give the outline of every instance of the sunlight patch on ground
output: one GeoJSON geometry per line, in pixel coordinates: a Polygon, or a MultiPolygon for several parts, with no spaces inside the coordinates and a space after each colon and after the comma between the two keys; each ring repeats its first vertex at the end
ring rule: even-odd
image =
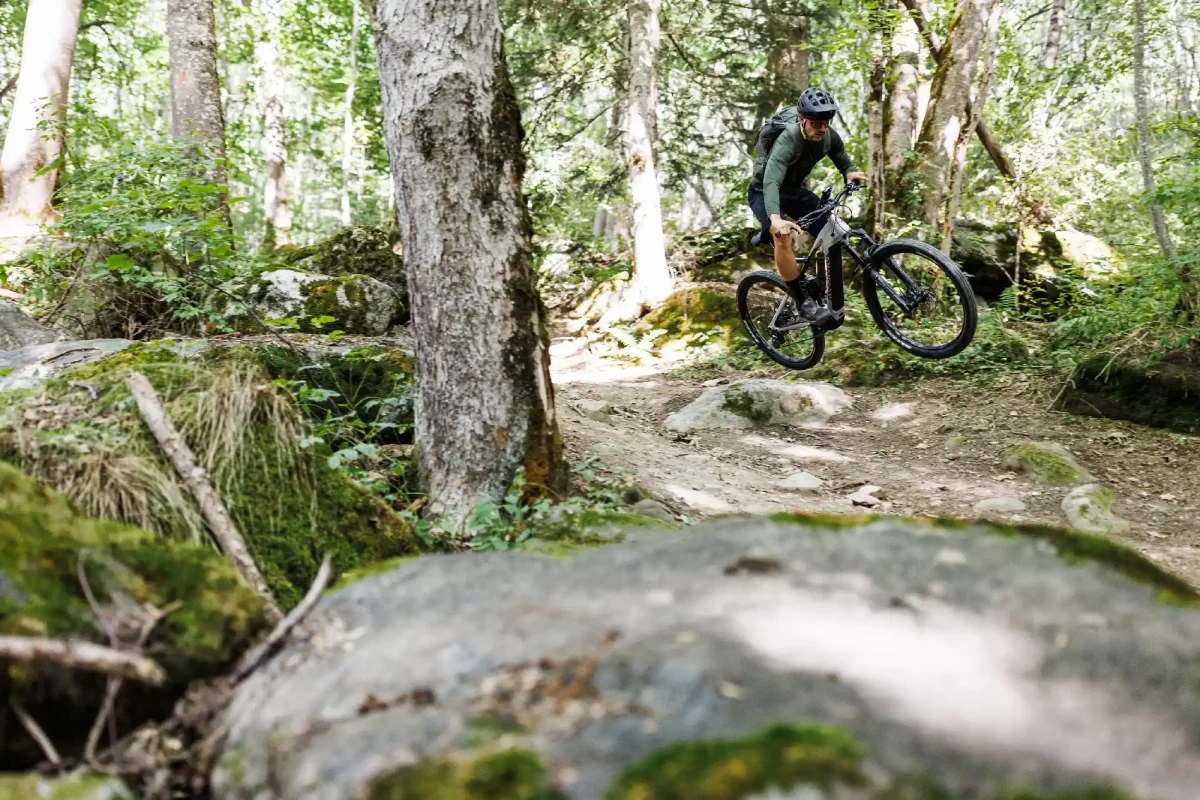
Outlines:
{"type": "Polygon", "coordinates": [[[832,463],[848,462],[852,459],[834,450],[806,445],[785,442],[781,440],[755,435],[748,435],[741,438],[741,442],[748,445],[764,448],[777,455],[801,462],[814,461],[832,463]]]}
{"type": "Polygon", "coordinates": [[[673,495],[693,508],[703,511],[728,511],[733,510],[733,506],[721,499],[707,492],[688,488],[674,484],[668,484],[665,488],[673,495]]]}
{"type": "Polygon", "coordinates": [[[871,413],[871,418],[877,421],[884,422],[892,421],[913,415],[916,404],[916,402],[905,402],[903,403],[886,403],[878,409],[871,413]]]}

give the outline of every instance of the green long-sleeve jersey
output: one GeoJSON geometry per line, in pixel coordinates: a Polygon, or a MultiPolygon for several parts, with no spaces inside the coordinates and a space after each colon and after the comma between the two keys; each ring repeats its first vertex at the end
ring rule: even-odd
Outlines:
{"type": "Polygon", "coordinates": [[[855,168],[838,133],[831,128],[826,134],[830,141],[827,149],[823,141],[813,142],[806,140],[797,123],[786,127],[779,135],[772,147],[760,181],[757,176],[751,185],[763,191],[766,211],[770,215],[780,214],[780,197],[796,197],[804,187],[804,181],[818,162],[827,154],[844,177],[855,168]]]}

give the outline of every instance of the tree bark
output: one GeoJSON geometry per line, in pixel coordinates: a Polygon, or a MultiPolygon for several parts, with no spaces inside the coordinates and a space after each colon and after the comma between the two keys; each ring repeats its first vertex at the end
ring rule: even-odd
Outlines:
{"type": "Polygon", "coordinates": [[[951,166],[955,157],[959,135],[970,113],[970,95],[978,70],[989,19],[996,0],[958,0],[957,8],[949,29],[932,85],[929,105],[916,146],[924,187],[923,221],[934,228],[938,227],[943,206],[949,194],[951,166]]]}
{"type": "Polygon", "coordinates": [[[951,168],[950,193],[943,227],[942,252],[949,255],[951,247],[953,222],[958,216],[965,177],[968,142],[980,121],[981,111],[987,100],[995,64],[993,48],[999,24],[1000,8],[996,3],[988,16],[982,60],[982,69],[968,102],[969,115],[966,127],[959,133],[954,160],[951,168]]]}
{"type": "MultiPolygon", "coordinates": [[[[1150,142],[1149,118],[1145,72],[1145,0],[1134,0],[1133,58],[1137,156],[1141,169],[1145,191],[1149,199],[1149,209],[1152,227],[1160,248],[1164,256],[1173,257],[1176,253],[1167,229],[1162,209],[1155,200],[1156,185],[1149,146],[1150,142]]],[[[1190,275],[1184,266],[1185,273],[1190,279],[1190,275]]]]}
{"type": "Polygon", "coordinates": [[[350,183],[354,140],[353,102],[356,90],[357,76],[357,48],[359,35],[360,17],[357,0],[351,0],[352,16],[351,38],[349,52],[349,63],[344,103],[343,122],[342,180],[341,195],[341,223],[348,228],[352,223],[352,217],[350,183]]]}
{"type": "Polygon", "coordinates": [[[807,48],[808,32],[808,23],[806,18],[797,14],[789,14],[783,27],[784,34],[768,56],[768,70],[776,85],[777,93],[796,102],[801,92],[809,87],[810,77],[809,52],[807,48]]]}
{"type": "Polygon", "coordinates": [[[268,252],[290,243],[291,213],[287,184],[286,112],[284,98],[286,86],[279,62],[280,20],[283,10],[277,0],[267,0],[262,5],[261,19],[266,23],[261,37],[255,46],[255,57],[260,77],[264,115],[264,131],[262,144],[265,161],[264,207],[265,227],[263,249],[268,252]]]}
{"type": "Polygon", "coordinates": [[[625,147],[628,164],[633,225],[634,257],[633,285],[636,303],[656,304],[666,299],[671,293],[673,286],[666,260],[660,194],[653,149],[657,110],[657,82],[656,69],[660,40],[659,16],[661,0],[629,0],[627,8],[630,34],[630,61],[625,129],[625,147]]]}
{"type": "Polygon", "coordinates": [[[501,498],[523,466],[528,487],[559,491],[566,479],[555,413],[544,311],[532,277],[531,222],[521,189],[524,167],[520,114],[507,73],[497,0],[380,0],[375,20],[378,65],[383,97],[385,134],[393,174],[397,216],[404,245],[417,360],[416,447],[432,515],[460,521],[479,500],[501,498]]]}
{"type": "Polygon", "coordinates": [[[1055,65],[1059,51],[1066,6],[1066,0],[1053,0],[1047,36],[1043,53],[1042,63],[1043,69],[1052,69],[1055,65]]]}
{"type": "Polygon", "coordinates": [[[871,231],[877,238],[881,233],[885,221],[886,196],[885,107],[885,91],[887,72],[886,46],[888,37],[886,21],[878,20],[872,27],[871,45],[872,55],[869,78],[869,88],[867,108],[868,145],[867,170],[872,190],[869,197],[868,216],[871,231]]]}
{"type": "Polygon", "coordinates": [[[205,171],[210,181],[223,187],[227,184],[224,117],[217,66],[215,26],[212,0],[167,0],[167,28],[170,70],[172,113],[172,134],[176,141],[196,144],[207,164],[205,171]]]}
{"type": "Polygon", "coordinates": [[[0,160],[0,185],[3,195],[3,208],[0,213],[6,224],[20,227],[41,224],[52,215],[52,201],[61,167],[61,159],[64,149],[62,126],[65,116],[81,8],[81,0],[31,0],[27,12],[17,87],[0,160]],[[50,125],[48,131],[37,127],[44,122],[50,125]]]}

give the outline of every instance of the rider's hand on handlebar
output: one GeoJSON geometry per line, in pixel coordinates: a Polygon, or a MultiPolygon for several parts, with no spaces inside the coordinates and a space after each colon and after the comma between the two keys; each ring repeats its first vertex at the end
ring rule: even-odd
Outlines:
{"type": "Polygon", "coordinates": [[[847,183],[854,185],[858,188],[864,187],[868,183],[868,178],[866,174],[858,171],[848,173],[845,177],[847,183]]]}
{"type": "Polygon", "coordinates": [[[793,222],[785,220],[779,215],[771,215],[771,229],[774,236],[778,237],[782,237],[794,232],[800,232],[801,229],[793,222]]]}

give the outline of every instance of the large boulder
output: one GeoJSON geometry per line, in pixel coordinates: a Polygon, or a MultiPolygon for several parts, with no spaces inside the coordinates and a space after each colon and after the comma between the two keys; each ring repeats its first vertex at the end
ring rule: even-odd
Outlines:
{"type": "MultiPolygon", "coordinates": [[[[211,547],[179,541],[160,541],[151,533],[115,522],[81,516],[58,494],[26,476],[10,464],[0,463],[0,634],[83,639],[105,644],[109,642],[87,599],[80,570],[109,624],[120,630],[141,627],[140,607],[163,609],[176,602],[180,605],[155,629],[149,651],[167,673],[167,685],[157,690],[131,685],[124,694],[117,721],[125,728],[166,711],[191,680],[215,675],[227,667],[263,625],[262,601],[244,584],[226,560],[211,547]]],[[[24,707],[64,753],[77,753],[104,696],[104,678],[51,665],[2,664],[0,674],[0,762],[7,768],[35,765],[41,752],[10,714],[9,699],[24,707]]]]}
{"type": "Polygon", "coordinates": [[[228,282],[218,300],[223,315],[230,325],[239,331],[259,331],[265,322],[310,333],[338,330],[351,334],[380,336],[407,320],[407,309],[401,296],[390,286],[372,277],[357,274],[333,276],[286,269],[274,269],[228,282]]]}
{"type": "Polygon", "coordinates": [[[1176,349],[1163,354],[1099,354],[1080,364],[1058,401],[1059,408],[1073,413],[1134,421],[1146,425],[1170,429],[1185,433],[1200,433],[1200,343],[1188,349],[1176,349]]]}
{"type": "Polygon", "coordinates": [[[69,368],[93,362],[130,346],[132,342],[126,339],[99,339],[35,344],[0,353],[0,392],[16,389],[28,389],[40,384],[69,368]]]}
{"type": "Polygon", "coordinates": [[[32,345],[39,345],[54,342],[61,338],[59,334],[42,325],[31,317],[17,304],[7,299],[0,299],[0,351],[9,351],[32,345]]]}
{"type": "Polygon", "coordinates": [[[558,559],[530,553],[429,557],[365,578],[327,595],[283,653],[239,687],[227,715],[228,735],[214,773],[214,800],[348,800],[352,798],[812,798],[1147,798],[1193,800],[1200,781],[1200,612],[1197,594],[1137,555],[1101,539],[1059,531],[790,516],[780,520],[726,519],[683,531],[630,532],[625,542],[558,559]]]}
{"type": "Polygon", "coordinates": [[[406,271],[397,232],[366,226],[354,226],[343,230],[324,240],[283,253],[282,260],[291,268],[306,272],[330,275],[366,275],[387,284],[396,291],[407,306],[406,271]]]}
{"type": "MultiPolygon", "coordinates": [[[[1124,270],[1124,264],[1119,255],[1098,238],[1071,228],[1054,229],[1022,229],[1020,248],[1021,284],[1029,288],[1036,302],[1048,308],[1061,307],[1070,301],[1071,282],[1083,284],[1109,277],[1124,270]]],[[[990,224],[970,219],[959,219],[953,225],[951,256],[968,276],[977,295],[990,301],[999,298],[1002,292],[1012,285],[1017,269],[1017,230],[1009,223],[990,224]]]]}
{"type": "Polygon", "coordinates": [[[802,425],[823,423],[839,411],[851,405],[851,400],[842,390],[824,383],[750,379],[708,389],[690,404],[669,416],[664,423],[668,430],[679,433],[713,428],[736,429],[774,425],[802,425]]]}
{"type": "Polygon", "coordinates": [[[1009,470],[1026,473],[1038,481],[1050,485],[1068,485],[1085,483],[1093,479],[1091,475],[1063,445],[1053,442],[1039,442],[1029,441],[1011,447],[1003,454],[1002,465],[1009,470]]]}
{"type": "Polygon", "coordinates": [[[0,393],[0,456],[64,492],[83,512],[117,518],[176,541],[204,541],[206,528],[132,403],[124,381],[134,369],[146,375],[201,463],[208,470],[277,600],[286,608],[296,604],[310,584],[324,554],[330,553],[338,573],[420,550],[414,529],[376,494],[350,478],[341,465],[355,466],[363,480],[387,484],[408,459],[385,460],[378,445],[395,444],[411,424],[411,356],[405,352],[361,345],[321,358],[306,354],[299,344],[257,341],[252,344],[225,340],[199,348],[185,342],[169,344],[137,343],[92,362],[65,369],[33,391],[21,389],[0,393]],[[334,417],[347,434],[332,429],[317,437],[312,426],[334,417]],[[374,444],[357,446],[369,434],[374,444]]]}
{"type": "Polygon", "coordinates": [[[134,800],[134,794],[117,778],[101,775],[78,775],[53,778],[33,774],[0,776],[0,800],[134,800]]]}

